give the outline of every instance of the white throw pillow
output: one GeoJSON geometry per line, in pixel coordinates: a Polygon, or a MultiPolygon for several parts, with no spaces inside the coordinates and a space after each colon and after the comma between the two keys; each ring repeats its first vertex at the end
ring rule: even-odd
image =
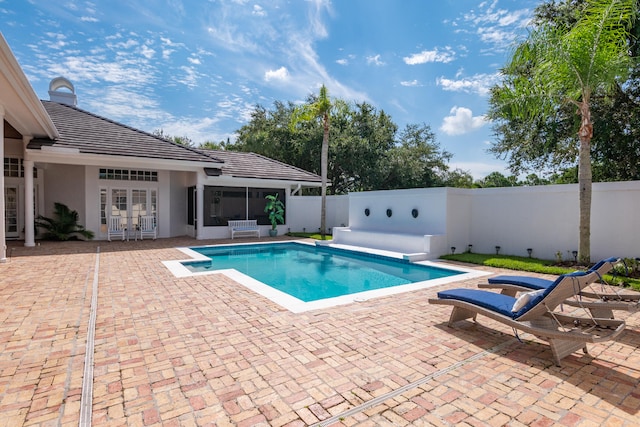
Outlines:
{"type": "Polygon", "coordinates": [[[538,297],[540,295],[544,292],[544,289],[535,291],[529,292],[524,293],[518,297],[512,308],[512,312],[517,312],[520,310],[534,298],[538,297]]]}

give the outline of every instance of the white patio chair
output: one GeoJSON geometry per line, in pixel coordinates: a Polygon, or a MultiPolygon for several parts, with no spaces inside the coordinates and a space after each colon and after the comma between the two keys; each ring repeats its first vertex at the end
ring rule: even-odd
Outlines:
{"type": "Polygon", "coordinates": [[[122,217],[118,215],[109,216],[107,226],[108,226],[107,241],[111,241],[112,237],[118,237],[124,241],[125,237],[126,231],[122,225],[122,217]]]}
{"type": "Polygon", "coordinates": [[[154,216],[140,216],[138,223],[138,231],[140,235],[140,239],[143,240],[145,236],[150,237],[154,240],[157,238],[157,228],[156,221],[154,216]]]}

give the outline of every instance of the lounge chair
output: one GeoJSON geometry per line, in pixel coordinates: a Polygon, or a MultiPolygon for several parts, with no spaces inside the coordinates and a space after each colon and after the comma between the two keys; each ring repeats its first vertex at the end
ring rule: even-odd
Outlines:
{"type": "Polygon", "coordinates": [[[455,322],[471,318],[475,321],[478,313],[518,330],[530,333],[550,344],[554,362],[559,366],[561,359],[581,348],[587,354],[587,344],[612,340],[622,332],[626,325],[624,320],[574,316],[553,311],[559,305],[598,279],[598,272],[576,272],[560,276],[552,285],[543,290],[527,293],[519,298],[494,292],[476,289],[454,289],[438,292],[438,298],[429,299],[430,304],[452,305],[453,309],[448,323],[450,327],[455,322]]]}
{"type": "MultiPolygon", "coordinates": [[[[566,301],[566,305],[582,307],[589,310],[592,316],[600,318],[614,318],[613,311],[624,311],[633,312],[640,311],[640,292],[626,291],[622,292],[612,286],[603,283],[597,291],[598,284],[594,283],[590,288],[582,290],[579,295],[566,301]]],[[[525,292],[545,289],[554,283],[554,281],[530,276],[520,276],[500,275],[488,279],[488,283],[482,283],[477,286],[482,289],[501,289],[502,294],[514,296],[519,292],[525,292]]],[[[587,271],[597,273],[601,283],[604,275],[611,271],[616,264],[621,261],[620,258],[612,257],[599,261],[587,271]]]]}

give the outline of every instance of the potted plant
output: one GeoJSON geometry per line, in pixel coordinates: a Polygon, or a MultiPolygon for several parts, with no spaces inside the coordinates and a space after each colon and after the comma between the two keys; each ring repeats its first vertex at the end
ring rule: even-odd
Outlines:
{"type": "Polygon", "coordinates": [[[277,235],[277,223],[284,223],[284,206],[283,202],[278,199],[278,192],[274,195],[267,195],[265,198],[267,202],[265,207],[264,212],[268,214],[268,217],[272,227],[269,231],[269,236],[273,237],[277,235]]]}

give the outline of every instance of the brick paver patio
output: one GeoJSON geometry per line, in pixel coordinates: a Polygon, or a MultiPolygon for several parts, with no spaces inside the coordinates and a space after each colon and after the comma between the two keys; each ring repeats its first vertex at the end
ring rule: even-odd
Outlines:
{"type": "MultiPolygon", "coordinates": [[[[451,329],[446,324],[451,308],[426,303],[440,287],[299,314],[292,313],[220,275],[175,278],[160,261],[185,258],[175,247],[205,243],[187,239],[163,239],[139,242],[44,242],[36,248],[24,248],[20,242],[9,243],[8,262],[0,266],[0,426],[75,426],[79,425],[87,332],[94,280],[98,286],[93,377],[92,426],[300,426],[322,424],[351,426],[456,425],[568,426],[639,425],[640,413],[640,314],[627,316],[628,328],[616,342],[589,346],[592,357],[576,353],[564,359],[562,368],[552,364],[548,345],[524,333],[520,343],[506,326],[479,316],[479,324],[462,323],[451,329]]],[[[475,287],[477,280],[454,285],[475,287]]]]}

